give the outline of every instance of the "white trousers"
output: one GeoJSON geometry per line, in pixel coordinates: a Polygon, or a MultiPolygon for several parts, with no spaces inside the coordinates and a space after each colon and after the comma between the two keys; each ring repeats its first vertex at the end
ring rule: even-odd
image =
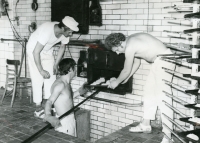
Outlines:
{"type": "Polygon", "coordinates": [[[54,58],[53,55],[46,54],[42,52],[41,52],[40,56],[41,58],[41,62],[43,69],[49,72],[50,76],[50,78],[48,79],[44,79],[38,70],[36,65],[34,59],[32,52],[27,51],[28,59],[29,68],[30,72],[30,76],[32,81],[33,101],[33,102],[37,104],[41,103],[43,98],[46,99],[48,99],[50,96],[51,95],[50,90],[53,83],[56,79],[56,75],[53,75],[54,58]],[[42,94],[43,88],[44,86],[44,97],[42,94]]]}
{"type": "MultiPolygon", "coordinates": [[[[151,67],[150,72],[147,79],[146,84],[144,88],[144,113],[144,119],[155,120],[156,110],[157,112],[157,107],[159,107],[161,113],[162,124],[163,123],[164,123],[171,129],[173,129],[173,124],[167,119],[162,114],[163,113],[170,117],[172,120],[173,118],[173,111],[168,107],[165,104],[162,100],[163,100],[172,105],[172,99],[166,96],[163,92],[164,91],[165,91],[171,94],[171,90],[170,86],[166,85],[164,81],[161,80],[164,79],[171,82],[172,78],[172,75],[165,72],[162,68],[163,67],[173,70],[174,70],[175,66],[175,65],[169,62],[164,61],[157,57],[151,67]]],[[[163,127],[163,132],[168,135],[172,133],[164,126],[163,127]]],[[[172,53],[169,48],[164,54],[172,54],[172,53]]]]}
{"type": "MultiPolygon", "coordinates": [[[[77,137],[75,136],[77,136],[76,131],[76,122],[75,118],[74,113],[72,113],[60,120],[61,126],[55,129],[56,131],[64,133],[69,135],[77,137]]],[[[60,117],[58,116],[56,115],[56,117],[60,117]]]]}

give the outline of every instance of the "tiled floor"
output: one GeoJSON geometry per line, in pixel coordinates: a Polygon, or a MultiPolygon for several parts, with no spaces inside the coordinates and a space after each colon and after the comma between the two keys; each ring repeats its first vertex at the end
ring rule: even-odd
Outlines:
{"type": "MultiPolygon", "coordinates": [[[[23,141],[38,131],[42,128],[48,124],[44,123],[41,119],[38,119],[33,116],[34,108],[33,103],[31,106],[28,98],[24,96],[22,100],[20,100],[17,97],[14,103],[14,107],[12,109],[10,106],[11,97],[7,97],[4,102],[2,106],[0,106],[0,143],[19,143],[23,141]]],[[[160,129],[153,128],[153,133],[149,134],[137,133],[131,133],[127,130],[130,126],[134,126],[134,124],[131,125],[126,127],[101,139],[97,140],[96,143],[160,143],[162,139],[163,135],[160,129]]],[[[46,133],[41,136],[32,142],[37,143],[90,143],[90,141],[88,141],[80,139],[64,134],[57,132],[52,129],[49,129],[46,133]]],[[[0,100],[2,95],[2,90],[0,90],[0,100]]],[[[179,143],[179,141],[174,142],[179,143]]]]}
{"type": "MultiPolygon", "coordinates": [[[[0,143],[20,143],[47,125],[48,124],[42,121],[42,120],[37,118],[33,116],[33,112],[35,111],[33,104],[30,104],[28,97],[23,96],[22,100],[20,100],[17,96],[12,109],[10,106],[11,97],[6,97],[4,101],[2,106],[0,106],[0,143]]],[[[84,140],[80,139],[61,133],[57,132],[50,128],[47,132],[32,142],[35,143],[89,143],[89,141],[84,140]]],[[[2,95],[2,90],[0,90],[0,100],[2,95]]]]}
{"type": "MultiPolygon", "coordinates": [[[[154,128],[153,126],[153,130],[151,134],[139,133],[135,133],[129,132],[129,128],[134,126],[138,125],[138,123],[134,123],[130,125],[126,127],[125,127],[120,130],[105,137],[96,141],[96,143],[161,143],[163,137],[163,133],[161,132],[161,128],[154,128]]],[[[174,143],[181,143],[177,138],[173,137],[174,143]]]]}

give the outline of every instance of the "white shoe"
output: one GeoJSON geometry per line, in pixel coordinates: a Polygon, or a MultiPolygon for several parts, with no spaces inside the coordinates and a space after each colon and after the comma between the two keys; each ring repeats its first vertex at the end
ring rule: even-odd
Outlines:
{"type": "Polygon", "coordinates": [[[162,143],[173,143],[173,138],[172,141],[170,140],[165,137],[164,136],[161,142],[162,143]]]}
{"type": "Polygon", "coordinates": [[[41,111],[35,111],[34,114],[35,117],[43,119],[45,115],[44,112],[44,110],[39,110],[41,111]]]}
{"type": "Polygon", "coordinates": [[[144,125],[140,123],[140,124],[135,127],[132,127],[128,130],[131,132],[137,132],[150,133],[152,132],[152,129],[150,125],[148,126],[144,126],[144,125]]]}

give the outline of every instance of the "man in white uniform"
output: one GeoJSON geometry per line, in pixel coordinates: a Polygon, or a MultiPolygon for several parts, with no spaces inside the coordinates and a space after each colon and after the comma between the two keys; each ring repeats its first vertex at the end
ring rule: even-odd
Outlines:
{"type": "MultiPolygon", "coordinates": [[[[142,132],[151,133],[152,129],[150,123],[151,120],[155,120],[157,105],[160,109],[162,122],[166,124],[171,130],[173,127],[172,123],[165,118],[162,113],[164,113],[173,119],[173,111],[166,106],[162,100],[164,100],[172,105],[172,100],[166,96],[162,91],[164,90],[170,93],[171,91],[170,87],[165,84],[162,80],[163,79],[170,81],[172,80],[172,76],[164,71],[161,67],[165,67],[174,71],[175,65],[161,60],[160,57],[156,57],[160,54],[172,54],[171,50],[166,47],[161,41],[150,35],[145,33],[141,33],[133,34],[126,38],[122,33],[113,33],[108,36],[105,40],[105,44],[108,49],[113,51],[117,53],[125,53],[125,60],[124,67],[119,76],[116,80],[112,80],[108,86],[108,87],[113,89],[117,87],[121,83],[126,83],[129,78],[137,71],[141,63],[141,59],[142,59],[152,64],[149,75],[148,75],[145,87],[144,88],[143,104],[144,113],[143,120],[138,126],[130,128],[130,132],[142,132]]],[[[171,132],[163,125],[163,132],[171,139],[171,132]]],[[[170,140],[165,136],[161,143],[170,143],[170,140]]]]}
{"type": "Polygon", "coordinates": [[[51,86],[56,79],[56,75],[58,70],[58,65],[62,57],[66,47],[64,45],[68,43],[73,31],[78,31],[78,24],[72,17],[66,16],[60,23],[58,22],[47,22],[41,25],[36,31],[32,33],[28,41],[27,45],[27,49],[28,61],[31,79],[32,79],[33,97],[33,101],[36,105],[36,111],[34,112],[35,116],[40,117],[44,111],[41,106],[42,100],[44,97],[44,99],[48,99],[49,98],[51,94],[50,92],[51,86]],[[54,61],[53,53],[53,49],[52,46],[60,42],[61,42],[56,61],[54,61]],[[42,89],[44,85],[44,96],[43,98],[42,95],[42,89]]]}

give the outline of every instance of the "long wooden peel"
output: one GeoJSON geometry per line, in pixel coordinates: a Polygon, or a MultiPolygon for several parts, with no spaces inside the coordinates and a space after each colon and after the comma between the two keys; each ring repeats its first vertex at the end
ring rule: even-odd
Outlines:
{"type": "MultiPolygon", "coordinates": [[[[23,143],[30,143],[39,137],[47,131],[52,127],[50,123],[47,124],[47,125],[34,134],[22,142],[23,143]]],[[[96,91],[86,98],[81,102],[75,106],[65,113],[58,118],[59,120],[68,115],[74,111],[76,109],[82,104],[86,101],[94,96],[99,93],[99,90],[96,91]]]]}

